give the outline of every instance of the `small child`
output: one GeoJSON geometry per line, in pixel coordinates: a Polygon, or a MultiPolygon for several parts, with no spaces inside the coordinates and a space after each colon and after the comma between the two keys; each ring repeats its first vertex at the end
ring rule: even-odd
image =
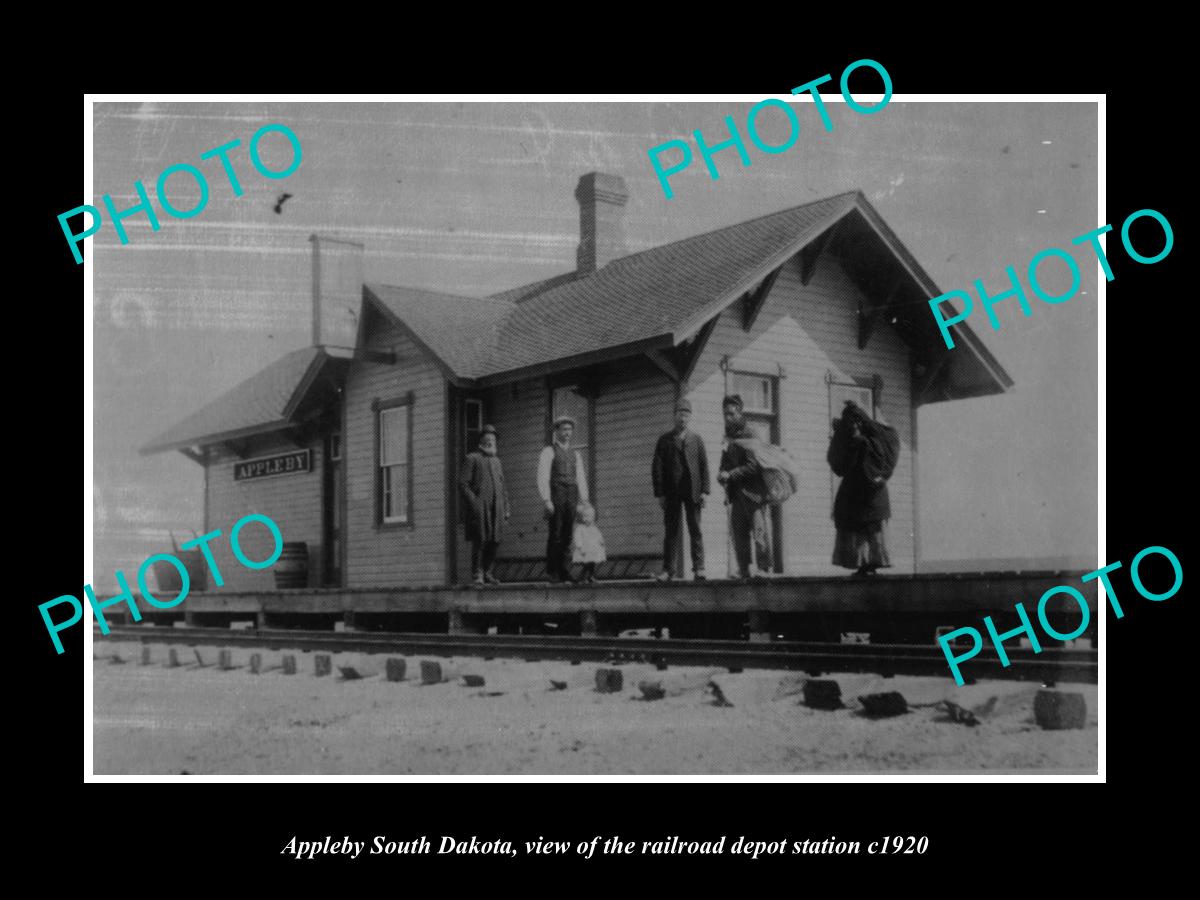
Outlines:
{"type": "Polygon", "coordinates": [[[599,529],[595,524],[595,509],[588,503],[584,501],[579,503],[576,509],[576,523],[574,527],[571,551],[573,562],[584,564],[580,580],[584,583],[594,583],[596,579],[595,574],[596,564],[604,562],[606,558],[604,539],[599,529]]]}

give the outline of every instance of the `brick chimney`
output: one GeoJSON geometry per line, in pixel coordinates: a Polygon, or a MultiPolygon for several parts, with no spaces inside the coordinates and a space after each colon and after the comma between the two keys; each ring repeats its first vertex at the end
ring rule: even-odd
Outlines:
{"type": "Polygon", "coordinates": [[[590,274],[616,258],[626,255],[622,222],[623,208],[629,197],[624,180],[618,175],[591,171],[580,178],[574,194],[580,205],[580,241],[577,251],[577,272],[581,275],[590,274]]]}
{"type": "Polygon", "coordinates": [[[320,235],[312,234],[309,239],[312,245],[312,345],[319,346],[354,348],[363,294],[363,261],[364,245],[320,235]]]}

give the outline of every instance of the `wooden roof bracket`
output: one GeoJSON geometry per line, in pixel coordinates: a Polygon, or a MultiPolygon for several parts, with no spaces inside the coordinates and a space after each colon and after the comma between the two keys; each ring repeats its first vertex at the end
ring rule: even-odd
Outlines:
{"type": "Polygon", "coordinates": [[[858,349],[864,349],[867,344],[877,322],[887,311],[899,292],[902,282],[897,278],[883,303],[865,309],[861,294],[858,303],[858,349]]]}
{"type": "Polygon", "coordinates": [[[720,317],[719,314],[709,319],[693,339],[686,351],[686,357],[680,370],[679,385],[686,385],[690,379],[697,363],[720,317]]]}
{"type": "Polygon", "coordinates": [[[828,229],[802,249],[799,254],[800,260],[800,276],[802,285],[807,286],[815,270],[816,264],[822,252],[829,243],[830,236],[836,226],[828,229]]]}
{"type": "Polygon", "coordinates": [[[752,292],[748,292],[742,297],[743,311],[743,327],[746,332],[750,331],[757,316],[782,269],[782,264],[769,273],[760,284],[757,289],[752,292]]]}
{"type": "Polygon", "coordinates": [[[679,383],[681,379],[679,369],[671,359],[662,351],[658,349],[651,349],[646,352],[646,357],[670,379],[673,383],[679,383]]]}

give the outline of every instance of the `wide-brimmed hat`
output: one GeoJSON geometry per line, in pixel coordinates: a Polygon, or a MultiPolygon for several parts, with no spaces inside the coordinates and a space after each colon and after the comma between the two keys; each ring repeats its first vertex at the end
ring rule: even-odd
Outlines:
{"type": "Polygon", "coordinates": [[[489,434],[494,436],[497,434],[495,426],[490,424],[486,424],[483,428],[481,434],[481,438],[489,434]]]}
{"type": "Polygon", "coordinates": [[[563,414],[555,418],[553,422],[553,427],[557,429],[562,424],[569,424],[574,428],[576,425],[576,420],[570,415],[563,414]]]}

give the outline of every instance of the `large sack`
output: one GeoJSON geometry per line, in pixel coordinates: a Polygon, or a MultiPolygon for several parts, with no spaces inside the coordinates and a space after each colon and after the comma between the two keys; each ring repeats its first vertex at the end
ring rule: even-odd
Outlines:
{"type": "Polygon", "coordinates": [[[733,442],[742,447],[753,456],[760,468],[765,492],[764,501],[773,504],[781,504],[797,491],[797,475],[798,467],[787,451],[783,448],[755,438],[737,438],[733,442]]]}

